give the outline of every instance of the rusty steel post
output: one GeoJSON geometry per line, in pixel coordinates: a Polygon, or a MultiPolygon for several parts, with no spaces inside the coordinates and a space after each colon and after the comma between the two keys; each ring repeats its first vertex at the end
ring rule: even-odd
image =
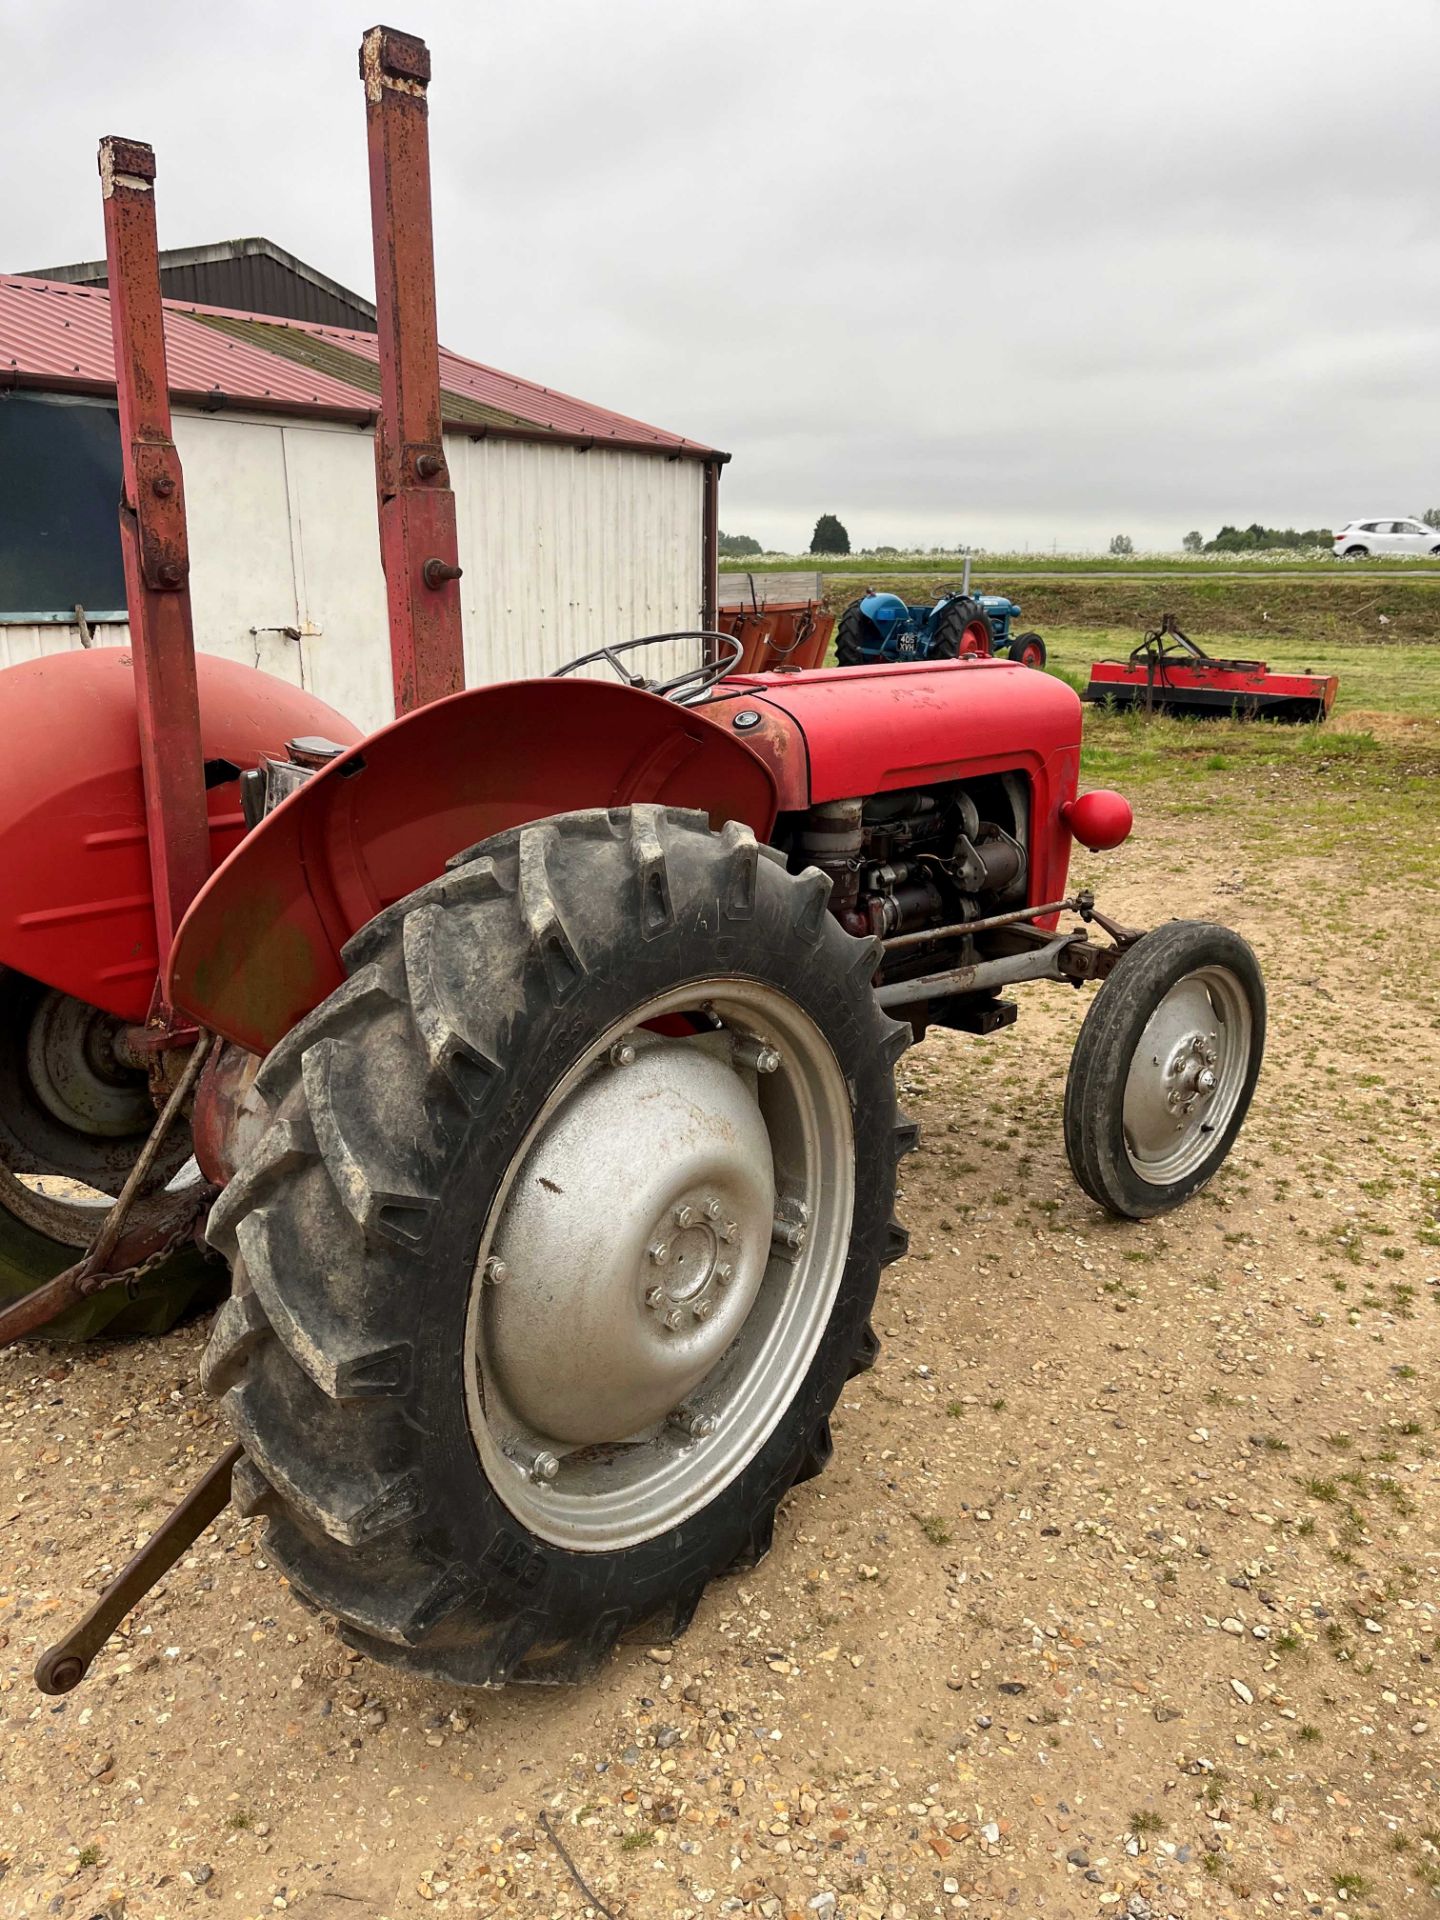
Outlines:
{"type": "Polygon", "coordinates": [[[376,444],[381,554],[386,584],[396,716],[463,689],[464,669],[456,517],[443,443],[435,296],[426,91],[431,71],[429,51],[420,38],[375,26],[362,39],[359,70],[365,87],[382,409],[376,444]]]}
{"type": "MultiPolygon", "coordinates": [[[[189,561],[181,467],[172,436],[154,207],[155,158],[149,144],[108,136],[99,146],[108,277],[123,461],[120,519],[160,974],[180,919],[210,873],[210,848],[189,586],[189,561]]],[[[157,1009],[164,1026],[173,1025],[169,1008],[157,1009]]]]}

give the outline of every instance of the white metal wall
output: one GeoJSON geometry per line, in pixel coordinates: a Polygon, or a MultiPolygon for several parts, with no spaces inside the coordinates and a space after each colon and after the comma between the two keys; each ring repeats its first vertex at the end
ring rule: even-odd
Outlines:
{"type": "MultiPolygon", "coordinates": [[[[390,666],[375,506],[373,441],[368,432],[316,422],[290,423],[225,415],[179,414],[174,430],[185,473],[197,645],[305,685],[367,730],[392,717],[390,666]]],[[[446,439],[458,514],[468,684],[547,672],[576,654],[640,634],[698,626],[703,584],[702,467],[697,460],[456,436],[446,439]]],[[[79,645],[74,626],[0,626],[0,665],[79,645]]],[[[125,628],[97,628],[96,643],[123,643],[125,628]]]]}

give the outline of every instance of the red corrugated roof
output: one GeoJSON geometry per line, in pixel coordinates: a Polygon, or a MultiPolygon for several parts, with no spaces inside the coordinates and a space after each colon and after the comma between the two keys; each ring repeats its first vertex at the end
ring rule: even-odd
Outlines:
{"type": "MultiPolygon", "coordinates": [[[[168,300],[164,302],[167,361],[172,395],[178,401],[210,400],[260,411],[374,414],[378,341],[372,334],[168,300]],[[323,368],[296,357],[293,337],[267,351],[269,335],[310,336],[328,347],[323,368]],[[342,377],[347,355],[368,364],[354,383],[342,377]],[[246,323],[239,334],[206,322],[209,314],[246,323]]],[[[0,275],[0,384],[91,391],[114,389],[114,364],[108,292],[35,278],[0,275]]],[[[538,438],[554,434],[705,457],[715,449],[491,368],[441,348],[441,387],[471,403],[454,423],[476,430],[475,408],[484,408],[533,430],[538,438]]]]}

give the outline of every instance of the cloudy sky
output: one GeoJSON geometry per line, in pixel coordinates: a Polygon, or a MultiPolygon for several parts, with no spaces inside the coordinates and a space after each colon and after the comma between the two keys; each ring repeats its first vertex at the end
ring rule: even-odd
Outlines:
{"type": "MultiPolygon", "coordinates": [[[[1102,546],[1115,531],[1157,548],[1226,520],[1321,526],[1440,503],[1440,3],[1426,0],[567,0],[405,0],[389,21],[429,39],[441,332],[455,349],[730,450],[721,523],[779,547],[804,546],[818,511],[838,511],[856,543],[1102,546]]],[[[10,165],[0,216],[0,266],[16,271],[102,252],[93,145],[102,132],[132,133],[157,145],[162,246],[262,233],[358,290],[372,288],[357,41],[372,17],[336,0],[134,0],[0,0],[7,56],[0,91],[10,165]]]]}

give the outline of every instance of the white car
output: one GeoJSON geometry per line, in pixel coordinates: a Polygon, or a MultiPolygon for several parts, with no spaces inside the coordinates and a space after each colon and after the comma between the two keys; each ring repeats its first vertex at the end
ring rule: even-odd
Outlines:
{"type": "Polygon", "coordinates": [[[1358,558],[1373,555],[1440,555],[1440,531],[1414,519],[1377,518],[1367,521],[1352,521],[1333,535],[1333,552],[1338,557],[1358,558]]]}

